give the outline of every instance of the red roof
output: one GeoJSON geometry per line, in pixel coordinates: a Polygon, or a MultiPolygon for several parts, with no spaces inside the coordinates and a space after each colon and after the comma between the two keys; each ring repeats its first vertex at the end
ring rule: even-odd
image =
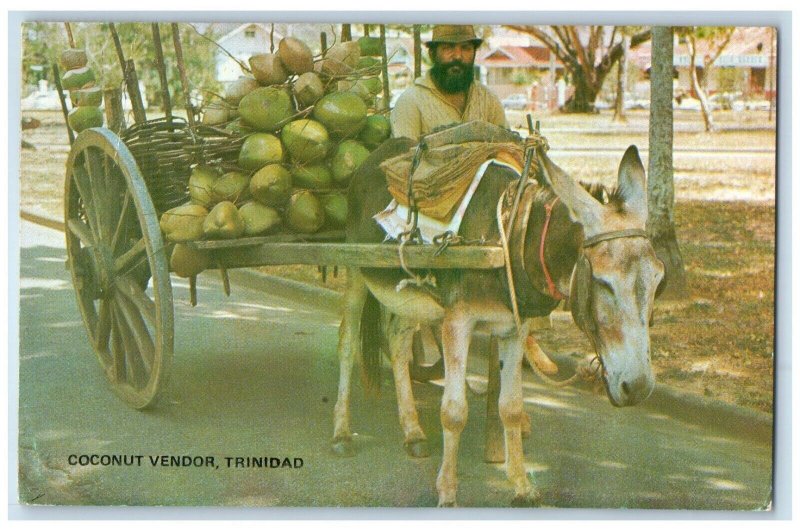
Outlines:
{"type": "Polygon", "coordinates": [[[550,56],[550,52],[547,48],[530,46],[501,46],[490,49],[480,50],[476,60],[476,64],[484,66],[497,67],[545,67],[549,66],[550,56]]]}

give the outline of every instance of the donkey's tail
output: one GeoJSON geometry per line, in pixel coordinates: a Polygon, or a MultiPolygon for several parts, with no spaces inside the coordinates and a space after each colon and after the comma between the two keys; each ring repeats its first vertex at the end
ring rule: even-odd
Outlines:
{"type": "Polygon", "coordinates": [[[361,322],[361,349],[360,370],[362,383],[368,394],[378,395],[381,385],[381,348],[384,340],[382,336],[382,313],[380,303],[372,294],[368,292],[362,313],[361,322]]]}

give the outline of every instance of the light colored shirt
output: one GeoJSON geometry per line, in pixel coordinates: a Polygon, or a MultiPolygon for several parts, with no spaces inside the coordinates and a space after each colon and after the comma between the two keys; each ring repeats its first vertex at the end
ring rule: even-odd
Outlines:
{"type": "Polygon", "coordinates": [[[470,84],[463,113],[443,96],[428,73],[423,77],[416,79],[414,85],[406,90],[398,99],[391,113],[390,121],[393,137],[406,137],[416,140],[441,126],[478,120],[487,122],[507,128],[506,116],[500,100],[487,88],[475,80],[470,84]]]}

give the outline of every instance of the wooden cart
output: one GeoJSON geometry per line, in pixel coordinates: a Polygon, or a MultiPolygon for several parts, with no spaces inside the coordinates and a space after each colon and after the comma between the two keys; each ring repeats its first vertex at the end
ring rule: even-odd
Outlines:
{"type": "MultiPolygon", "coordinates": [[[[67,163],[65,186],[65,219],[68,262],[81,314],[93,348],[108,380],[117,394],[132,407],[142,409],[154,404],[169,374],[174,348],[174,312],[169,261],[172,245],[163,239],[159,224],[159,214],[137,160],[121,138],[105,127],[84,130],[75,139],[67,163]]],[[[282,264],[305,264],[397,268],[400,264],[397,244],[352,244],[343,242],[343,234],[327,233],[321,238],[334,241],[315,241],[320,235],[287,234],[231,240],[192,242],[193,246],[209,254],[212,267],[227,269],[282,264]]],[[[499,268],[504,266],[503,252],[499,246],[450,246],[437,255],[437,245],[406,245],[403,250],[404,261],[409,268],[499,268]]]]}

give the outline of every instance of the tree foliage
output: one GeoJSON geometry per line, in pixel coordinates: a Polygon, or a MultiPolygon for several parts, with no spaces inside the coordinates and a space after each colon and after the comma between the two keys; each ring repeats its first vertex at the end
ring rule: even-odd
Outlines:
{"type": "Polygon", "coordinates": [[[563,65],[575,89],[575,93],[565,106],[565,110],[572,112],[593,112],[595,100],[603,85],[604,80],[623,54],[624,49],[622,37],[625,32],[630,33],[630,49],[635,48],[650,39],[650,28],[631,28],[619,26],[531,26],[507,25],[507,28],[532,36],[548,48],[563,65]]]}
{"type": "MultiPolygon", "coordinates": [[[[61,52],[70,46],[64,23],[42,22],[34,22],[23,25],[23,79],[26,84],[35,84],[40,78],[53,82],[52,65],[58,63],[61,52]]],[[[161,105],[162,96],[151,23],[120,23],[115,25],[125,58],[134,60],[139,80],[144,83],[149,105],[161,105]]],[[[99,84],[105,87],[123,87],[122,71],[108,23],[70,23],[76,47],[85,49],[91,66],[95,71],[99,84]]],[[[202,38],[190,25],[178,23],[187,77],[192,90],[219,92],[219,84],[215,78],[215,57],[216,47],[212,41],[202,38]]],[[[158,25],[161,35],[164,59],[173,107],[182,108],[184,103],[182,88],[173,44],[171,24],[163,23],[158,25]]],[[[216,37],[210,29],[209,39],[216,37]]]]}

